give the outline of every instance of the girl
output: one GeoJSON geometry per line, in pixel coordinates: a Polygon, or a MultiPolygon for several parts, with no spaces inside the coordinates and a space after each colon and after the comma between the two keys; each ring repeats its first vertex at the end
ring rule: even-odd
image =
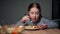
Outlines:
{"type": "Polygon", "coordinates": [[[24,25],[36,25],[40,27],[42,28],[40,29],[52,28],[58,27],[58,24],[55,23],[46,19],[41,16],[41,9],[39,4],[37,3],[31,3],[28,8],[28,15],[25,15],[18,23],[17,21],[17,25],[22,25],[20,24],[24,23],[24,25]]]}

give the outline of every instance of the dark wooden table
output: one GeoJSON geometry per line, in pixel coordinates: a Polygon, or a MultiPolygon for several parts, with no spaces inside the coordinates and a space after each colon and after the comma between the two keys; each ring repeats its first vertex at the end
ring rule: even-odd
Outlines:
{"type": "Polygon", "coordinates": [[[55,28],[56,29],[48,29],[42,30],[30,31],[25,30],[23,33],[24,34],[60,34],[60,30],[55,28]]]}

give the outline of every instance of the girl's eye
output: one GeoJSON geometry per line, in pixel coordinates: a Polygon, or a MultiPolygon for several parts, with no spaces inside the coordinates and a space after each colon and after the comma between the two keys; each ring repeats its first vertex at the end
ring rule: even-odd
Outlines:
{"type": "Polygon", "coordinates": [[[31,14],[35,14],[38,15],[40,13],[38,11],[34,12],[33,11],[29,13],[31,14]]]}
{"type": "Polygon", "coordinates": [[[40,13],[36,13],[34,14],[38,14],[40,13]]]}
{"type": "Polygon", "coordinates": [[[30,14],[34,14],[34,12],[30,12],[30,14]]]}
{"type": "Polygon", "coordinates": [[[31,14],[34,14],[34,12],[31,12],[31,14]]]}

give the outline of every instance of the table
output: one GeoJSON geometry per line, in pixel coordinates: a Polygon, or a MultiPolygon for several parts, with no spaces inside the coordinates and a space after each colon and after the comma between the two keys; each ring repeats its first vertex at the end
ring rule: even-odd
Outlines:
{"type": "Polygon", "coordinates": [[[26,30],[22,33],[25,34],[60,34],[60,30],[58,29],[44,29],[46,30],[42,30],[32,31],[28,31],[26,30]]]}

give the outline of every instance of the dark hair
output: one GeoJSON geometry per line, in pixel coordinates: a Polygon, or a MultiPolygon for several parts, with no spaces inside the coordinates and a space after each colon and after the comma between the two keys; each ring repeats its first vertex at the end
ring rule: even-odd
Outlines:
{"type": "Polygon", "coordinates": [[[37,3],[31,3],[28,8],[28,12],[29,12],[31,8],[36,7],[38,10],[39,8],[39,15],[40,13],[38,20],[40,20],[42,16],[41,15],[41,8],[39,4],[37,3]]]}
{"type": "Polygon", "coordinates": [[[31,8],[35,7],[40,10],[39,11],[40,13],[41,10],[40,5],[37,3],[31,3],[28,8],[28,10],[29,12],[31,8]]]}

